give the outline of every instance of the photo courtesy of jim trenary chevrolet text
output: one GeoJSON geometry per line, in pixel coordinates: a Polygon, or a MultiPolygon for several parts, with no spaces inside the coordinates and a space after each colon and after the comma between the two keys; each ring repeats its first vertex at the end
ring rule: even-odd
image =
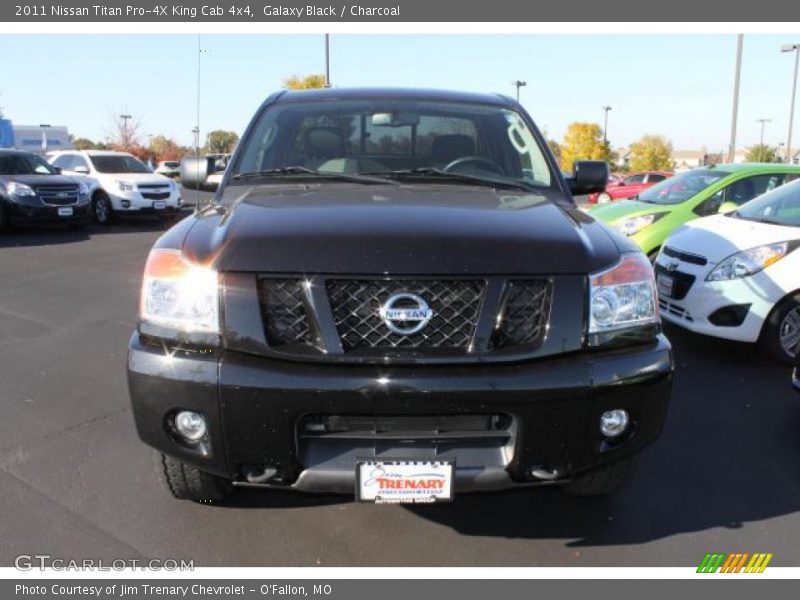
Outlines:
{"type": "Polygon", "coordinates": [[[565,3],[461,0],[315,1],[13,0],[0,13],[0,599],[203,598],[358,600],[603,595],[671,598],[694,593],[788,598],[800,564],[800,7],[780,0],[725,6],[706,0],[649,5],[631,0],[565,3]]]}

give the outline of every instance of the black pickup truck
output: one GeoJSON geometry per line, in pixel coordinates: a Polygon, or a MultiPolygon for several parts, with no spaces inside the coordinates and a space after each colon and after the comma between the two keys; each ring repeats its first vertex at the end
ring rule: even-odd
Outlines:
{"type": "Polygon", "coordinates": [[[274,93],[258,110],[236,150],[213,203],[170,229],[154,246],[145,266],[139,322],[129,344],[128,377],[134,415],[140,439],[156,449],[158,469],[175,497],[220,502],[237,486],[353,494],[361,501],[383,503],[447,501],[464,491],[558,484],[573,495],[609,494],[625,484],[641,449],[660,435],[667,412],[673,368],[670,344],[661,331],[653,274],[647,258],[624,238],[577,209],[572,196],[604,189],[608,165],[594,161],[576,162],[572,177],[564,178],[539,131],[519,104],[503,96],[398,89],[328,90],[274,93]]]}

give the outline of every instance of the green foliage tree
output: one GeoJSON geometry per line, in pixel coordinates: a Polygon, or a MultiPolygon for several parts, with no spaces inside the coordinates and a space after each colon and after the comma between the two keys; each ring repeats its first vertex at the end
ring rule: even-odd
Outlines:
{"type": "Polygon", "coordinates": [[[561,169],[567,172],[572,170],[574,162],[580,160],[609,160],[611,156],[609,144],[603,142],[602,128],[597,124],[585,122],[574,122],[568,126],[561,148],[561,169]]]}
{"type": "Polygon", "coordinates": [[[312,75],[300,76],[292,76],[284,80],[283,83],[285,88],[291,90],[305,90],[326,88],[325,76],[321,74],[310,74],[312,75]]]}
{"type": "Polygon", "coordinates": [[[747,149],[745,160],[751,162],[770,163],[779,162],[778,150],[776,147],[765,144],[758,144],[747,149]]]}
{"type": "Polygon", "coordinates": [[[633,171],[656,170],[671,170],[674,166],[674,162],[672,159],[673,145],[664,137],[659,135],[645,135],[637,141],[631,144],[630,149],[629,168],[633,171]]]}
{"type": "Polygon", "coordinates": [[[209,153],[218,154],[226,154],[232,152],[239,140],[239,136],[234,131],[215,130],[208,133],[206,140],[207,149],[209,153]]]}

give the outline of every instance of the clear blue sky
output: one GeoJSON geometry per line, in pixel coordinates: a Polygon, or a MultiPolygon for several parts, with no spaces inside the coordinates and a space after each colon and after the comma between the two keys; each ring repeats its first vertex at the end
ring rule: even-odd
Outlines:
{"type": "MultiPolygon", "coordinates": [[[[335,86],[389,85],[459,89],[513,94],[512,79],[527,80],[521,99],[539,125],[558,140],[572,121],[602,121],[602,105],[610,104],[609,137],[614,146],[624,145],[649,132],[667,135],[677,149],[722,149],[728,145],[735,52],[735,35],[534,35],[335,35],[331,37],[332,81],[335,86]]],[[[191,143],[195,116],[197,36],[172,34],[168,35],[0,35],[0,104],[6,116],[21,125],[45,123],[68,126],[72,134],[101,140],[110,132],[112,119],[124,111],[141,120],[143,133],[165,134],[185,144],[191,143]]],[[[241,35],[201,35],[202,46],[209,51],[202,57],[201,130],[221,128],[241,132],[259,103],[288,76],[323,72],[323,35],[241,35]]],[[[779,53],[779,44],[800,41],[800,32],[795,36],[745,35],[738,146],[758,143],[761,117],[773,119],[766,127],[765,142],[776,144],[786,140],[793,56],[779,53]]],[[[800,143],[800,127],[795,127],[795,141],[800,143]]]]}

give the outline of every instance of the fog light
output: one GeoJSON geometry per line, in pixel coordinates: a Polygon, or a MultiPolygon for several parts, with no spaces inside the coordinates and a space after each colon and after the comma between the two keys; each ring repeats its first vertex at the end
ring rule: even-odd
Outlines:
{"type": "Polygon", "coordinates": [[[121,203],[123,208],[126,208],[124,209],[130,208],[131,204],[130,201],[124,200],[122,200],[121,203]]]}
{"type": "Polygon", "coordinates": [[[181,411],[176,414],[174,420],[175,428],[179,435],[188,441],[198,441],[206,435],[207,431],[207,425],[205,417],[199,413],[191,411],[181,411]]]}
{"type": "Polygon", "coordinates": [[[627,429],[629,422],[629,416],[626,410],[620,409],[616,409],[602,413],[600,421],[600,429],[602,434],[609,438],[617,437],[627,429]]]}

